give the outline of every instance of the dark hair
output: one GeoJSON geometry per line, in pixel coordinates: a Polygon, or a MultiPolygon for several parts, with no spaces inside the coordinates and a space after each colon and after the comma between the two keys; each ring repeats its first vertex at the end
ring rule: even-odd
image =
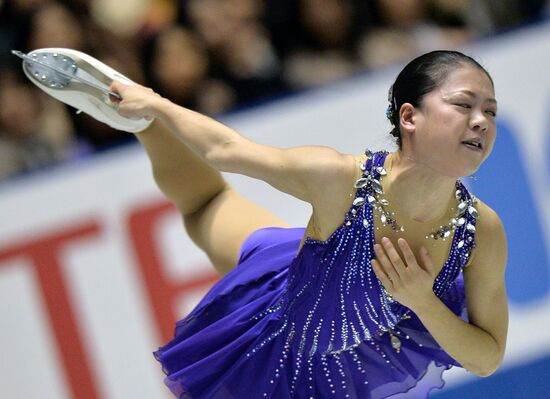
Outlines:
{"type": "Polygon", "coordinates": [[[401,150],[402,144],[399,119],[399,110],[404,103],[409,103],[416,107],[421,106],[424,96],[428,94],[441,85],[450,72],[464,64],[468,64],[476,67],[483,71],[488,77],[494,87],[493,80],[484,67],[471,57],[457,51],[443,50],[437,50],[422,55],[414,59],[406,65],[396,78],[395,82],[390,88],[388,97],[389,105],[387,111],[387,116],[393,126],[393,128],[390,134],[398,139],[395,141],[401,150]]]}

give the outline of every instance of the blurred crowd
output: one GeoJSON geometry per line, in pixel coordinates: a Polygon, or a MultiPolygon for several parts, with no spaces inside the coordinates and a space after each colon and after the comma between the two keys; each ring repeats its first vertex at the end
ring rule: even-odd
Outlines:
{"type": "Polygon", "coordinates": [[[13,48],[26,52],[37,48],[54,47],[74,48],[94,56],[137,82],[148,86],[179,104],[213,116],[282,95],[326,84],[360,72],[403,61],[419,53],[440,48],[456,48],[476,38],[511,29],[542,17],[548,11],[548,0],[115,0],[0,0],[0,180],[67,161],[75,161],[94,153],[134,140],[132,135],[118,132],[50,98],[30,83],[21,71],[21,61],[9,53],[13,48]]]}

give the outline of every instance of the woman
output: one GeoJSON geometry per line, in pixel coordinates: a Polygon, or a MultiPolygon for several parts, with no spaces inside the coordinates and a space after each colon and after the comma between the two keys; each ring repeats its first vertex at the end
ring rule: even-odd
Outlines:
{"type": "Polygon", "coordinates": [[[432,388],[442,386],[441,372],[458,365],[481,377],[491,375],[501,363],[505,349],[508,317],[504,278],[506,259],[506,237],[501,221],[493,210],[469,193],[458,178],[472,174],[490,154],[496,136],[494,86],[489,74],[474,59],[454,51],[435,51],[416,58],[403,69],[390,90],[388,113],[400,149],[392,153],[343,154],[331,148],[311,146],[281,149],[254,143],[214,120],[174,104],[142,86],[113,82],[110,89],[122,97],[115,104],[122,117],[157,120],[137,136],[150,157],[157,184],[183,215],[186,230],[195,243],[204,250],[223,277],[188,316],[177,324],[174,339],[154,353],[167,375],[165,383],[180,398],[239,398],[243,397],[304,398],[348,398],[425,397],[432,388]],[[238,173],[266,181],[274,187],[311,204],[313,211],[307,229],[295,228],[235,192],[222,178],[219,171],[238,173]]]}

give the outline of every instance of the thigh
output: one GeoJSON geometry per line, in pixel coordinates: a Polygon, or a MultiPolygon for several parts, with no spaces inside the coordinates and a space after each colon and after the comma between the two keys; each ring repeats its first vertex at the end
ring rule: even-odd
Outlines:
{"type": "Polygon", "coordinates": [[[198,211],[184,217],[184,223],[187,232],[196,245],[203,249],[219,273],[224,275],[234,268],[238,261],[241,246],[249,235],[257,229],[265,227],[291,227],[288,223],[276,216],[257,204],[245,198],[229,186],[218,194],[198,211]]]}

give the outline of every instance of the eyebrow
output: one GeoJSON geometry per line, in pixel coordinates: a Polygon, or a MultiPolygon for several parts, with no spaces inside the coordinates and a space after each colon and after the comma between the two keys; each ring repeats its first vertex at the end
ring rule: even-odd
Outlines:
{"type": "MultiPolygon", "coordinates": [[[[469,90],[465,89],[466,90],[459,90],[455,92],[454,92],[450,94],[462,93],[466,94],[475,98],[477,98],[477,94],[469,90]]],[[[497,104],[497,100],[494,98],[488,98],[484,101],[494,103],[495,105],[497,104]]]]}

